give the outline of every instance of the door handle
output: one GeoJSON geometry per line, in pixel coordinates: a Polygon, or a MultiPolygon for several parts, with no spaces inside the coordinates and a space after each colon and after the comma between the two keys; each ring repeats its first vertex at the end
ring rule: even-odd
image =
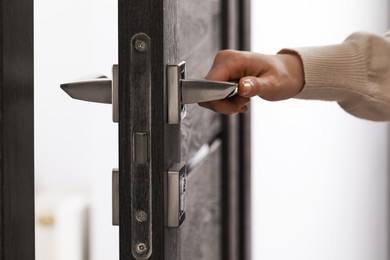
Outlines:
{"type": "Polygon", "coordinates": [[[112,112],[113,122],[119,122],[118,91],[118,65],[113,65],[112,70],[112,79],[101,77],[91,80],[84,80],[66,83],[61,84],[60,87],[72,98],[85,101],[101,103],[112,104],[112,112]]]}
{"type": "MultiPolygon", "coordinates": [[[[119,122],[118,92],[118,65],[113,65],[112,70],[112,80],[103,76],[92,80],[83,80],[72,82],[64,83],[60,85],[61,89],[65,91],[72,98],[85,101],[109,104],[112,104],[112,119],[115,124],[119,122]]],[[[112,174],[112,225],[119,225],[119,173],[118,169],[113,169],[112,174]]]]}
{"type": "MultiPolygon", "coordinates": [[[[237,94],[237,83],[220,81],[204,80],[194,80],[185,78],[185,63],[184,61],[176,65],[167,65],[168,119],[168,124],[178,124],[185,116],[185,104],[198,103],[229,98],[237,94]]],[[[91,80],[84,80],[65,83],[61,84],[61,88],[72,98],[85,101],[112,104],[113,112],[113,122],[119,122],[118,91],[118,65],[113,65],[112,70],[112,79],[106,78],[99,78],[91,80]]]]}
{"type": "MultiPolygon", "coordinates": [[[[219,81],[203,80],[191,80],[185,78],[185,63],[184,61],[176,65],[168,65],[167,68],[168,122],[170,124],[179,124],[185,115],[185,105],[187,104],[204,102],[223,99],[231,97],[237,94],[237,83],[219,81]]],[[[101,78],[71,82],[61,84],[61,88],[72,98],[85,101],[112,104],[113,116],[113,122],[119,122],[118,89],[118,65],[113,65],[112,70],[112,79],[106,78],[101,78]]],[[[168,171],[167,196],[168,206],[166,227],[179,227],[185,218],[186,177],[186,165],[182,163],[175,165],[168,171]]],[[[135,155],[134,160],[138,163],[143,164],[147,162],[148,158],[147,138],[141,138],[146,133],[136,133],[134,145],[135,155]]],[[[113,177],[113,225],[119,225],[119,203],[118,170],[114,170],[112,175],[113,177]]],[[[147,216],[145,211],[136,211],[141,215],[147,216]]],[[[144,220],[136,220],[141,223],[144,220]]]]}
{"type": "Polygon", "coordinates": [[[167,83],[168,105],[168,124],[178,124],[185,116],[185,104],[198,103],[229,98],[237,94],[239,84],[231,82],[206,80],[193,80],[185,78],[185,63],[184,61],[176,65],[167,65],[167,83]]]}

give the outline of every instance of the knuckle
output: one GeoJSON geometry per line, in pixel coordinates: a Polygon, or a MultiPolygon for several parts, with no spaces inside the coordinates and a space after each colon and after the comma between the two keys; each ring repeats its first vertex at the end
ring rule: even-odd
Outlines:
{"type": "Polygon", "coordinates": [[[216,60],[224,59],[228,59],[229,57],[229,59],[236,56],[237,52],[237,51],[229,49],[224,49],[226,50],[221,50],[217,52],[216,56],[216,60]]]}

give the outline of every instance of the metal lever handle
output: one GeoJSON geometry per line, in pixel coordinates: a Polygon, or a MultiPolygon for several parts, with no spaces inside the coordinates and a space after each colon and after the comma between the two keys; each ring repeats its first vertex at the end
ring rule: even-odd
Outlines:
{"type": "Polygon", "coordinates": [[[64,83],[59,86],[71,97],[75,99],[86,101],[101,103],[112,104],[112,80],[107,78],[99,78],[97,79],[89,80],[85,80],[74,82],[64,83]]]}
{"type": "Polygon", "coordinates": [[[231,97],[237,94],[237,83],[217,81],[205,80],[190,80],[182,79],[181,81],[180,79],[182,96],[181,98],[183,104],[197,103],[210,101],[223,99],[231,97]]]}
{"type": "Polygon", "coordinates": [[[185,79],[185,63],[184,61],[176,65],[167,65],[167,83],[168,105],[168,124],[178,124],[186,113],[182,111],[185,104],[197,103],[223,99],[231,97],[237,94],[237,90],[238,84],[236,83],[219,81],[203,80],[189,80],[185,79]]]}
{"type": "Polygon", "coordinates": [[[74,82],[64,83],[59,86],[72,98],[85,101],[101,103],[112,104],[113,110],[113,122],[119,122],[118,109],[118,65],[113,65],[112,72],[112,79],[105,78],[101,78],[90,80],[85,80],[74,82]]]}

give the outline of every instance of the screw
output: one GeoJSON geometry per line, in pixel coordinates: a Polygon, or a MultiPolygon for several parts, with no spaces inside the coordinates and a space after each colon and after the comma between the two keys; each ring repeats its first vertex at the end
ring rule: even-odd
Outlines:
{"type": "Polygon", "coordinates": [[[146,42],[145,42],[141,40],[136,40],[135,43],[135,47],[137,51],[142,52],[146,51],[147,47],[147,46],[146,42]]]}
{"type": "Polygon", "coordinates": [[[136,243],[135,249],[138,254],[144,254],[146,253],[148,249],[146,244],[144,243],[138,243],[137,245],[136,243]]]}
{"type": "Polygon", "coordinates": [[[146,212],[142,211],[138,211],[135,213],[135,217],[138,222],[145,222],[147,220],[147,216],[146,212]]]}

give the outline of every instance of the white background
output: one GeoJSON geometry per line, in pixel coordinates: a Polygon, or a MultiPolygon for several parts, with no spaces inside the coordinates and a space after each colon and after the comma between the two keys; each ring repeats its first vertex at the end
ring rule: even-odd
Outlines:
{"type": "MultiPolygon", "coordinates": [[[[118,228],[111,225],[111,169],[118,166],[117,125],[112,122],[110,105],[78,101],[70,98],[60,88],[61,83],[98,74],[110,76],[112,64],[117,64],[117,0],[35,0],[35,99],[35,130],[36,194],[53,194],[62,193],[84,197],[90,201],[90,240],[90,259],[96,260],[119,259],[119,235],[118,228]]],[[[48,246],[47,250],[58,250],[48,246]]],[[[78,227],[68,226],[70,230],[78,227]]],[[[74,248],[68,248],[69,252],[74,248]]]]}
{"type": "MultiPolygon", "coordinates": [[[[293,100],[274,103],[253,99],[252,147],[253,151],[253,260],[290,260],[388,260],[388,196],[389,141],[387,124],[370,122],[352,117],[331,102],[293,100]]],[[[118,228],[111,226],[111,169],[118,165],[117,127],[111,120],[111,109],[109,105],[98,105],[72,100],[59,89],[60,83],[98,73],[110,75],[111,65],[117,62],[117,1],[103,0],[50,0],[35,0],[35,118],[36,176],[37,194],[63,191],[80,194],[89,200],[91,205],[91,260],[118,259],[118,228]]],[[[331,0],[325,1],[283,0],[263,1],[253,0],[252,5],[252,25],[253,51],[273,53],[284,47],[339,43],[351,32],[361,29],[382,33],[388,28],[388,3],[384,0],[331,0]]]]}
{"type": "MultiPolygon", "coordinates": [[[[346,113],[335,102],[295,100],[272,103],[255,98],[252,102],[252,151],[253,239],[253,260],[266,260],[384,260],[389,258],[388,248],[389,244],[389,216],[388,211],[389,199],[389,132],[387,123],[376,123],[358,119],[346,113]]],[[[389,6],[387,0],[330,0],[324,1],[294,0],[283,0],[263,1],[253,0],[252,5],[252,51],[274,54],[283,47],[312,46],[327,44],[340,43],[351,33],[358,30],[364,30],[382,34],[387,30],[389,23],[389,6]]]]}

